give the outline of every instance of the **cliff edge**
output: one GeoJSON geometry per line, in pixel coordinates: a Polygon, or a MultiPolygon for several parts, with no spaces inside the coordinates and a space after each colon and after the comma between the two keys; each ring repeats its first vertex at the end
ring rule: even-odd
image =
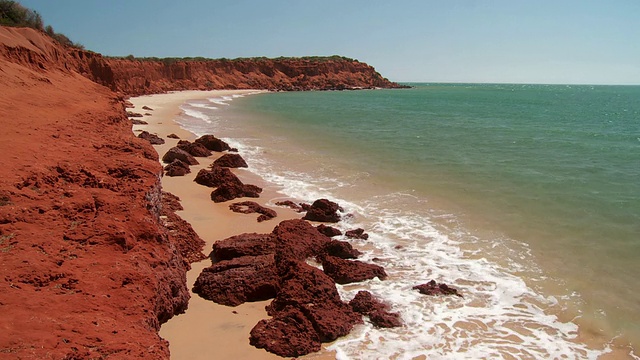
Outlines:
{"type": "Polygon", "coordinates": [[[0,109],[2,156],[0,162],[0,310],[0,358],[17,359],[158,358],[169,358],[168,344],[157,335],[160,324],[186,309],[189,293],[186,285],[185,262],[160,220],[161,198],[160,176],[162,172],[156,153],[149,143],[134,137],[121,98],[108,89],[80,75],[65,61],[68,56],[64,48],[32,29],[0,27],[0,109]]]}

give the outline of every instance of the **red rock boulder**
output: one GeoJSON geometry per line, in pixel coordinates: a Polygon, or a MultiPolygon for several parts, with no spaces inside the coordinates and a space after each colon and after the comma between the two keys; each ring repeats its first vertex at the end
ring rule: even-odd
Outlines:
{"type": "Polygon", "coordinates": [[[188,140],[181,140],[177,143],[177,147],[181,149],[195,157],[207,157],[213,154],[210,150],[208,150],[203,144],[189,142],[188,140]]]}
{"type": "Polygon", "coordinates": [[[208,149],[212,151],[219,152],[227,151],[231,149],[229,145],[224,141],[217,138],[213,135],[204,135],[194,141],[203,145],[208,149]]]}
{"type": "Polygon", "coordinates": [[[152,134],[146,131],[142,131],[137,137],[148,141],[153,145],[160,145],[165,143],[165,140],[161,138],[155,134],[152,134]]]}
{"type": "Polygon", "coordinates": [[[337,283],[341,284],[345,284],[367,280],[377,277],[381,280],[384,280],[387,276],[383,268],[377,265],[365,263],[357,260],[347,260],[332,256],[326,256],[322,258],[322,265],[325,273],[337,283]]]}
{"type": "Polygon", "coordinates": [[[326,199],[317,199],[309,208],[308,206],[307,212],[303,219],[312,221],[325,222],[330,222],[334,223],[340,221],[340,214],[338,214],[338,211],[342,211],[342,208],[336,203],[326,199]]]}
{"type": "Polygon", "coordinates": [[[271,234],[244,233],[244,234],[236,235],[223,240],[218,241],[213,244],[212,258],[216,261],[228,260],[240,257],[273,254],[275,250],[275,242],[271,234]]]}
{"type": "Polygon", "coordinates": [[[369,236],[369,235],[364,232],[364,229],[360,228],[356,228],[358,229],[349,230],[345,232],[345,236],[349,238],[354,238],[358,239],[367,240],[369,236]]]}
{"type": "Polygon", "coordinates": [[[325,235],[329,237],[332,237],[342,235],[342,233],[339,229],[329,226],[323,224],[319,224],[316,228],[318,231],[325,235]]]}
{"type": "Polygon", "coordinates": [[[198,184],[206,186],[215,188],[227,183],[241,183],[240,179],[227,168],[219,167],[220,166],[215,166],[210,169],[201,169],[196,176],[194,180],[198,184]]]}
{"type": "Polygon", "coordinates": [[[178,159],[174,159],[170,164],[164,167],[165,173],[165,175],[172,177],[177,176],[183,176],[191,172],[189,165],[178,159]]]}
{"type": "Polygon", "coordinates": [[[167,151],[161,160],[165,163],[170,163],[176,159],[180,160],[185,163],[191,165],[196,165],[200,163],[191,155],[183,150],[182,150],[177,147],[173,147],[167,151]]]}
{"type": "Polygon", "coordinates": [[[228,306],[236,306],[248,301],[258,301],[270,299],[276,295],[279,279],[275,271],[274,256],[270,255],[246,256],[219,262],[203,270],[194,283],[193,292],[208,300],[228,306]]]}
{"type": "Polygon", "coordinates": [[[432,280],[427,283],[419,285],[413,287],[414,290],[418,290],[422,294],[434,296],[435,295],[454,295],[459,297],[463,297],[462,296],[457,289],[451,287],[444,283],[438,283],[434,280],[432,280]]]}
{"type": "Polygon", "coordinates": [[[258,222],[269,220],[274,218],[278,215],[274,210],[264,207],[257,203],[252,201],[246,201],[244,202],[240,202],[229,205],[230,210],[234,211],[234,212],[247,214],[254,213],[259,213],[260,215],[257,219],[258,222]]]}
{"type": "Polygon", "coordinates": [[[213,164],[218,166],[232,168],[239,168],[244,167],[244,168],[248,167],[246,161],[238,154],[228,154],[223,155],[219,158],[214,161],[213,164]]]}
{"type": "Polygon", "coordinates": [[[386,328],[397,327],[402,325],[399,314],[390,312],[388,310],[389,306],[374,298],[370,292],[366,291],[359,291],[354,298],[349,303],[349,304],[355,312],[368,316],[374,326],[386,328]]]}

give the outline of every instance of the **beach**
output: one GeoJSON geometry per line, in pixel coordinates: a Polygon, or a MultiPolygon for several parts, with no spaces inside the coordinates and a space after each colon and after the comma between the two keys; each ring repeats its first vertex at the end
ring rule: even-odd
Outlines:
{"type": "MultiPolygon", "coordinates": [[[[197,136],[180,127],[191,129],[199,136],[209,132],[238,147],[250,168],[233,170],[244,182],[261,186],[265,190],[257,202],[278,211],[278,218],[258,224],[254,215],[235,214],[228,209],[229,202],[216,204],[209,200],[210,189],[196,184],[192,180],[196,173],[215,159],[215,155],[190,168],[192,173],[182,177],[163,177],[163,189],[179,196],[185,209],[179,213],[207,243],[205,253],[209,251],[214,241],[247,232],[269,233],[281,220],[302,217],[296,212],[272,205],[279,200],[308,201],[318,198],[329,198],[341,204],[350,216],[337,225],[342,231],[360,226],[370,234],[370,241],[349,241],[363,253],[362,261],[383,265],[390,276],[384,281],[373,281],[338,287],[342,300],[349,301],[359,290],[366,289],[401,313],[404,327],[382,331],[368,323],[354,328],[351,334],[323,347],[323,351],[306,356],[312,358],[368,358],[433,355],[460,358],[532,354],[571,354],[576,358],[623,359],[632,357],[633,347],[628,345],[627,334],[619,335],[599,318],[599,309],[593,314],[578,294],[563,295],[575,282],[563,284],[558,276],[544,277],[560,268],[537,251],[535,242],[551,236],[536,233],[534,222],[527,232],[531,246],[516,240],[525,238],[510,230],[522,231],[523,225],[513,221],[510,228],[496,228],[498,222],[486,211],[494,200],[484,199],[483,212],[473,211],[472,192],[453,192],[425,171],[418,182],[430,181],[429,189],[412,179],[416,169],[392,163],[393,153],[381,152],[371,162],[374,142],[365,142],[360,148],[353,143],[362,131],[370,132],[369,140],[380,135],[383,142],[388,138],[379,126],[370,127],[371,120],[383,126],[393,126],[369,116],[364,117],[366,124],[338,117],[365,99],[374,99],[369,104],[380,103],[383,96],[402,96],[403,92],[311,93],[259,94],[255,92],[216,91],[212,92],[183,92],[134,98],[135,112],[143,112],[141,106],[153,107],[144,118],[148,125],[134,125],[135,134],[144,129],[165,139],[167,143],[155,147],[161,157],[178,140],[165,138],[171,132],[188,141],[197,136]],[[451,283],[463,292],[465,298],[453,299],[424,297],[412,291],[411,287],[430,279],[451,283]],[[332,109],[329,118],[342,124],[340,135],[312,110],[332,109]],[[504,348],[505,340],[513,345],[504,348]]],[[[248,334],[258,320],[267,318],[264,308],[270,301],[247,303],[233,308],[215,304],[192,294],[188,311],[164,324],[159,334],[169,342],[173,358],[204,358],[211,345],[230,351],[226,356],[233,358],[278,358],[248,344],[248,334]]],[[[195,265],[187,275],[190,289],[201,270],[211,263],[206,260],[195,265]]],[[[402,155],[424,146],[417,142],[412,150],[406,143],[402,155]]],[[[429,168],[436,170],[441,166],[437,162],[429,168]]],[[[385,146],[392,148],[399,145],[392,142],[385,146]]],[[[450,173],[446,183],[452,185],[450,173]]]]}
{"type": "MultiPolygon", "coordinates": [[[[220,305],[192,293],[188,309],[184,314],[175,317],[161,327],[160,336],[169,342],[172,359],[210,359],[213,352],[216,358],[233,359],[277,359],[282,358],[249,345],[249,333],[259,320],[269,318],[264,308],[271,301],[250,302],[234,307],[220,305]]],[[[162,177],[163,190],[178,196],[184,209],[176,213],[190,224],[206,244],[203,252],[208,255],[214,242],[243,233],[270,233],[280,221],[302,217],[299,213],[285,207],[272,207],[279,216],[268,221],[256,222],[256,214],[233,213],[229,208],[229,204],[236,201],[216,203],[210,200],[211,189],[196,183],[192,180],[200,169],[208,167],[221,153],[216,153],[208,158],[197,158],[200,164],[191,166],[191,173],[184,176],[162,177]]],[[[224,96],[243,95],[257,92],[250,90],[235,91],[217,90],[213,91],[187,91],[136,97],[128,99],[135,107],[129,111],[152,114],[139,119],[146,121],[148,125],[134,125],[133,130],[136,135],[145,130],[166,140],[165,144],[154,146],[160,157],[180,140],[165,137],[170,134],[176,134],[181,139],[193,141],[197,136],[180,127],[174,120],[181,112],[180,107],[185,101],[224,96]],[[143,105],[154,110],[142,110],[143,105]]],[[[249,199],[266,207],[272,199],[283,197],[268,183],[244,169],[233,169],[243,182],[264,187],[259,199],[249,199]]],[[[209,258],[194,264],[187,274],[187,285],[190,290],[202,269],[211,265],[209,258]]],[[[332,359],[336,357],[330,352],[324,351],[305,357],[313,359],[332,359]]]]}

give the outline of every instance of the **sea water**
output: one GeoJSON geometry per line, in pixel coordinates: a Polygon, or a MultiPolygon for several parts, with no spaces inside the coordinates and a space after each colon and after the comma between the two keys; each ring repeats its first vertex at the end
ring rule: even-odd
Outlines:
{"type": "Polygon", "coordinates": [[[309,202],[326,197],[341,204],[349,215],[337,226],[344,230],[361,227],[370,235],[369,240],[351,240],[354,246],[365,251],[362,260],[383,265],[390,278],[338,287],[343,299],[348,301],[360,290],[368,290],[401,314],[404,326],[396,329],[378,329],[368,324],[356,328],[350,335],[330,345],[339,358],[375,359],[450,358],[470,359],[487,358],[549,359],[637,358],[640,341],[640,100],[640,86],[607,86],[461,84],[412,84],[414,88],[402,90],[272,93],[188,101],[177,122],[198,135],[212,133],[236,146],[251,168],[290,199],[309,202]],[[411,288],[432,279],[456,287],[464,297],[427,297],[411,288]]]}

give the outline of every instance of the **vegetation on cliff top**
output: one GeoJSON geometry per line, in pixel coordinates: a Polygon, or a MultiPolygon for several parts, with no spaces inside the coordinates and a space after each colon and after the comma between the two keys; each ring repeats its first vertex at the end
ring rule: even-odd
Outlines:
{"type": "Polygon", "coordinates": [[[343,61],[352,62],[360,62],[356,59],[352,59],[347,57],[337,55],[327,56],[314,56],[292,57],[279,57],[275,58],[259,57],[244,57],[231,59],[225,58],[216,58],[218,59],[201,57],[168,57],[164,58],[152,57],[136,57],[132,55],[126,56],[106,56],[104,57],[115,59],[122,59],[142,61],[159,61],[168,64],[184,61],[227,61],[231,62],[250,61],[256,62],[257,61],[272,61],[301,60],[305,60],[313,62],[343,61]]]}
{"type": "Polygon", "coordinates": [[[0,25],[4,26],[19,27],[29,27],[43,32],[58,42],[63,45],[84,49],[85,48],[81,44],[75,43],[63,34],[55,32],[51,25],[45,26],[42,18],[39,13],[23,6],[19,2],[8,0],[0,0],[0,25]]]}

